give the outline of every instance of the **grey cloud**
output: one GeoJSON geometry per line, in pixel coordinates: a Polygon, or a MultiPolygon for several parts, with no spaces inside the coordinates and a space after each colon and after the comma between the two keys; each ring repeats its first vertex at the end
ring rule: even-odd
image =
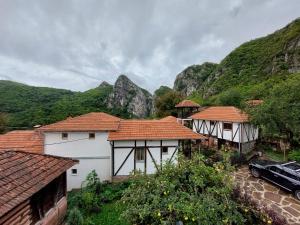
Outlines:
{"type": "Polygon", "coordinates": [[[265,35],[285,25],[299,16],[300,0],[290,0],[288,5],[285,0],[230,0],[226,1],[216,0],[130,0],[126,1],[118,0],[47,0],[43,1],[35,0],[0,0],[0,79],[10,79],[34,85],[51,86],[76,90],[86,90],[97,86],[103,80],[113,83],[119,74],[127,74],[136,82],[143,87],[153,91],[161,85],[172,85],[176,75],[187,66],[208,61],[218,62],[240,44],[251,39],[265,35]]]}

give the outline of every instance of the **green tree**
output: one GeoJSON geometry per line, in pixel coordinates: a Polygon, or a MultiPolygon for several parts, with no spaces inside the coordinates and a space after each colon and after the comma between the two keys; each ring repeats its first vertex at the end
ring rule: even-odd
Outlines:
{"type": "Polygon", "coordinates": [[[177,112],[175,106],[177,104],[183,99],[183,96],[179,93],[172,90],[171,90],[156,98],[154,104],[155,104],[156,112],[156,116],[159,117],[163,117],[171,115],[176,116],[177,114],[177,112]]]}
{"type": "Polygon", "coordinates": [[[164,224],[174,224],[178,221],[183,221],[185,225],[194,224],[210,225],[233,224],[244,224],[244,220],[238,209],[238,204],[231,198],[232,186],[230,175],[231,167],[226,163],[216,163],[214,167],[206,165],[202,156],[195,155],[191,161],[180,157],[177,165],[169,163],[164,166],[162,171],[153,176],[138,175],[129,188],[125,192],[121,199],[127,207],[121,216],[133,224],[151,224],[155,225],[164,224]]]}
{"type": "Polygon", "coordinates": [[[243,100],[243,98],[241,94],[238,90],[234,89],[229,89],[231,90],[226,91],[219,95],[218,100],[217,98],[217,103],[220,105],[228,106],[232,106],[241,107],[243,100]]]}
{"type": "Polygon", "coordinates": [[[5,132],[7,128],[6,126],[7,124],[7,118],[5,114],[1,113],[0,114],[0,134],[5,132]]]}
{"type": "Polygon", "coordinates": [[[265,99],[263,104],[257,107],[253,107],[248,110],[252,117],[253,122],[261,127],[263,134],[268,136],[275,137],[286,138],[291,144],[295,144],[295,141],[299,143],[300,135],[300,78],[299,74],[290,77],[286,80],[274,86],[272,90],[272,94],[269,98],[265,99]]]}

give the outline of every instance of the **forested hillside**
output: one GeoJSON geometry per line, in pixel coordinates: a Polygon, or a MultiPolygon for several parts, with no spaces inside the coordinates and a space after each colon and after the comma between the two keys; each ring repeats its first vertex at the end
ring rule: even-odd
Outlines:
{"type": "Polygon", "coordinates": [[[6,119],[0,119],[0,127],[3,126],[1,121],[6,121],[6,125],[8,129],[25,129],[30,128],[36,125],[42,125],[52,123],[66,118],[70,116],[75,116],[86,113],[98,111],[107,112],[124,118],[137,117],[144,117],[149,116],[152,110],[152,97],[150,93],[136,85],[123,74],[117,80],[115,85],[111,85],[105,82],[93,89],[83,92],[75,92],[66,90],[42,87],[35,87],[10,81],[0,80],[0,111],[1,117],[6,119]]]}

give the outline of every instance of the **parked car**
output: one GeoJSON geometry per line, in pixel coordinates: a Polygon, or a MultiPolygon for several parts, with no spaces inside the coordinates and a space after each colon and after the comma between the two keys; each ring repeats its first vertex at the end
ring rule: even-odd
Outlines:
{"type": "Polygon", "coordinates": [[[277,185],[282,188],[294,193],[295,197],[300,201],[300,164],[293,162],[281,163],[272,161],[264,160],[256,160],[249,163],[249,169],[252,175],[257,178],[261,177],[277,185]]]}

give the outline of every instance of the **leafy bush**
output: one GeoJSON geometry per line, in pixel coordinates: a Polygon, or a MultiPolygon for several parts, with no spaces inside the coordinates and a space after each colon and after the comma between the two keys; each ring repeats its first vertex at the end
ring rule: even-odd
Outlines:
{"type": "Polygon", "coordinates": [[[79,209],[75,207],[76,208],[71,209],[67,219],[68,225],[83,225],[84,223],[83,215],[82,214],[79,209]]]}
{"type": "Polygon", "coordinates": [[[187,160],[181,157],[178,160],[178,165],[169,163],[164,166],[162,172],[152,176],[137,175],[129,187],[125,192],[122,200],[127,207],[121,216],[133,224],[174,224],[179,221],[183,221],[186,224],[243,224],[244,220],[242,215],[238,210],[238,205],[231,198],[232,187],[231,178],[229,173],[232,168],[228,163],[221,162],[217,163],[212,167],[205,164],[203,156],[195,155],[191,160],[187,160]]]}
{"type": "Polygon", "coordinates": [[[300,162],[300,150],[293,150],[289,152],[288,157],[289,160],[300,162]]]}
{"type": "Polygon", "coordinates": [[[242,165],[247,163],[247,160],[245,154],[242,154],[241,152],[241,154],[236,151],[235,151],[231,154],[230,158],[230,161],[232,165],[242,165]]]}

